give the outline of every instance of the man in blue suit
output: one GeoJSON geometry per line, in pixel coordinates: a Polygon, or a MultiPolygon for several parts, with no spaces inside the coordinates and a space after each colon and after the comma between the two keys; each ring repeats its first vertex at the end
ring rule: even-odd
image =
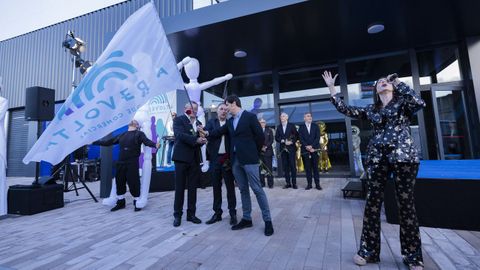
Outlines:
{"type": "Polygon", "coordinates": [[[227,97],[225,102],[229,111],[232,115],[227,124],[210,132],[206,132],[206,136],[217,137],[228,133],[230,140],[230,150],[233,172],[241,194],[243,216],[240,222],[232,227],[232,230],[239,230],[253,226],[251,214],[251,201],[249,187],[253,190],[261,210],[265,226],[264,234],[269,237],[274,233],[267,196],[266,195],[261,185],[259,175],[259,154],[264,142],[264,134],[255,114],[249,112],[242,109],[240,99],[235,94],[227,97]]]}
{"type": "Polygon", "coordinates": [[[320,147],[319,139],[320,141],[320,132],[319,127],[315,124],[312,125],[312,116],[310,112],[306,112],[304,115],[304,121],[306,122],[299,127],[299,137],[301,145],[301,154],[304,166],[306,172],[307,184],[306,190],[310,190],[312,187],[312,170],[313,172],[313,177],[316,185],[316,189],[321,190],[322,189],[319,182],[319,178],[318,163],[319,159],[318,150],[320,147]]]}

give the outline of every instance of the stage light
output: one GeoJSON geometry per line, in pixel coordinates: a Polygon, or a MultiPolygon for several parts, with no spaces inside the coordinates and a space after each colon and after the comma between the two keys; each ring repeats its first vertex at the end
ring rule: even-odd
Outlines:
{"type": "Polygon", "coordinates": [[[367,32],[370,34],[375,34],[383,31],[385,28],[384,24],[380,22],[377,22],[370,24],[367,29],[367,32]]]}
{"type": "Polygon", "coordinates": [[[80,72],[82,75],[88,72],[92,66],[94,64],[90,61],[86,61],[79,57],[77,57],[75,64],[76,67],[79,68],[80,72]]]}
{"type": "Polygon", "coordinates": [[[77,56],[78,56],[86,50],[86,43],[81,39],[77,37],[75,37],[74,32],[69,30],[66,35],[65,39],[62,43],[63,47],[64,47],[69,50],[72,55],[77,56]]]}

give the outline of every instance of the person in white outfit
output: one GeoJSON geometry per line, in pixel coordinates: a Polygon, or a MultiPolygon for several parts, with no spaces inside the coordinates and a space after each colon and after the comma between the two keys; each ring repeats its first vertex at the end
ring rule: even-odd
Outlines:
{"type": "Polygon", "coordinates": [[[2,82],[2,78],[0,77],[0,216],[7,214],[7,194],[6,171],[7,164],[6,149],[6,140],[5,131],[4,127],[5,117],[8,107],[8,100],[1,96],[1,92],[3,87],[2,82]]]}

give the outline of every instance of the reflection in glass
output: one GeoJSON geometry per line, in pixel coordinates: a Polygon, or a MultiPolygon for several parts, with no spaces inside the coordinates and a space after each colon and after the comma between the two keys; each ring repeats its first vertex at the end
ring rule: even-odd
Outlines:
{"type": "Polygon", "coordinates": [[[467,154],[466,149],[467,140],[465,136],[466,132],[466,126],[465,115],[461,91],[436,91],[435,93],[438,110],[438,114],[442,139],[444,154],[445,159],[465,159],[467,154]]]}

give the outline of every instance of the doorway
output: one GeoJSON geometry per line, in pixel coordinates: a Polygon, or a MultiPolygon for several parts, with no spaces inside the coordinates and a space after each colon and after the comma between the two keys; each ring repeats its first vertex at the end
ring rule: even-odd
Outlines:
{"type": "MultiPolygon", "coordinates": [[[[328,172],[321,174],[325,177],[336,175],[343,175],[350,174],[348,145],[345,122],[345,117],[337,111],[328,98],[319,100],[294,103],[285,103],[280,105],[280,113],[284,112],[289,115],[289,122],[293,124],[298,128],[301,124],[304,124],[304,114],[311,111],[314,124],[315,123],[324,122],[326,126],[326,131],[328,138],[328,142],[327,146],[329,159],[331,164],[331,167],[328,172]]],[[[299,153],[297,153],[297,167],[299,175],[304,174],[303,167],[299,153]]]]}

